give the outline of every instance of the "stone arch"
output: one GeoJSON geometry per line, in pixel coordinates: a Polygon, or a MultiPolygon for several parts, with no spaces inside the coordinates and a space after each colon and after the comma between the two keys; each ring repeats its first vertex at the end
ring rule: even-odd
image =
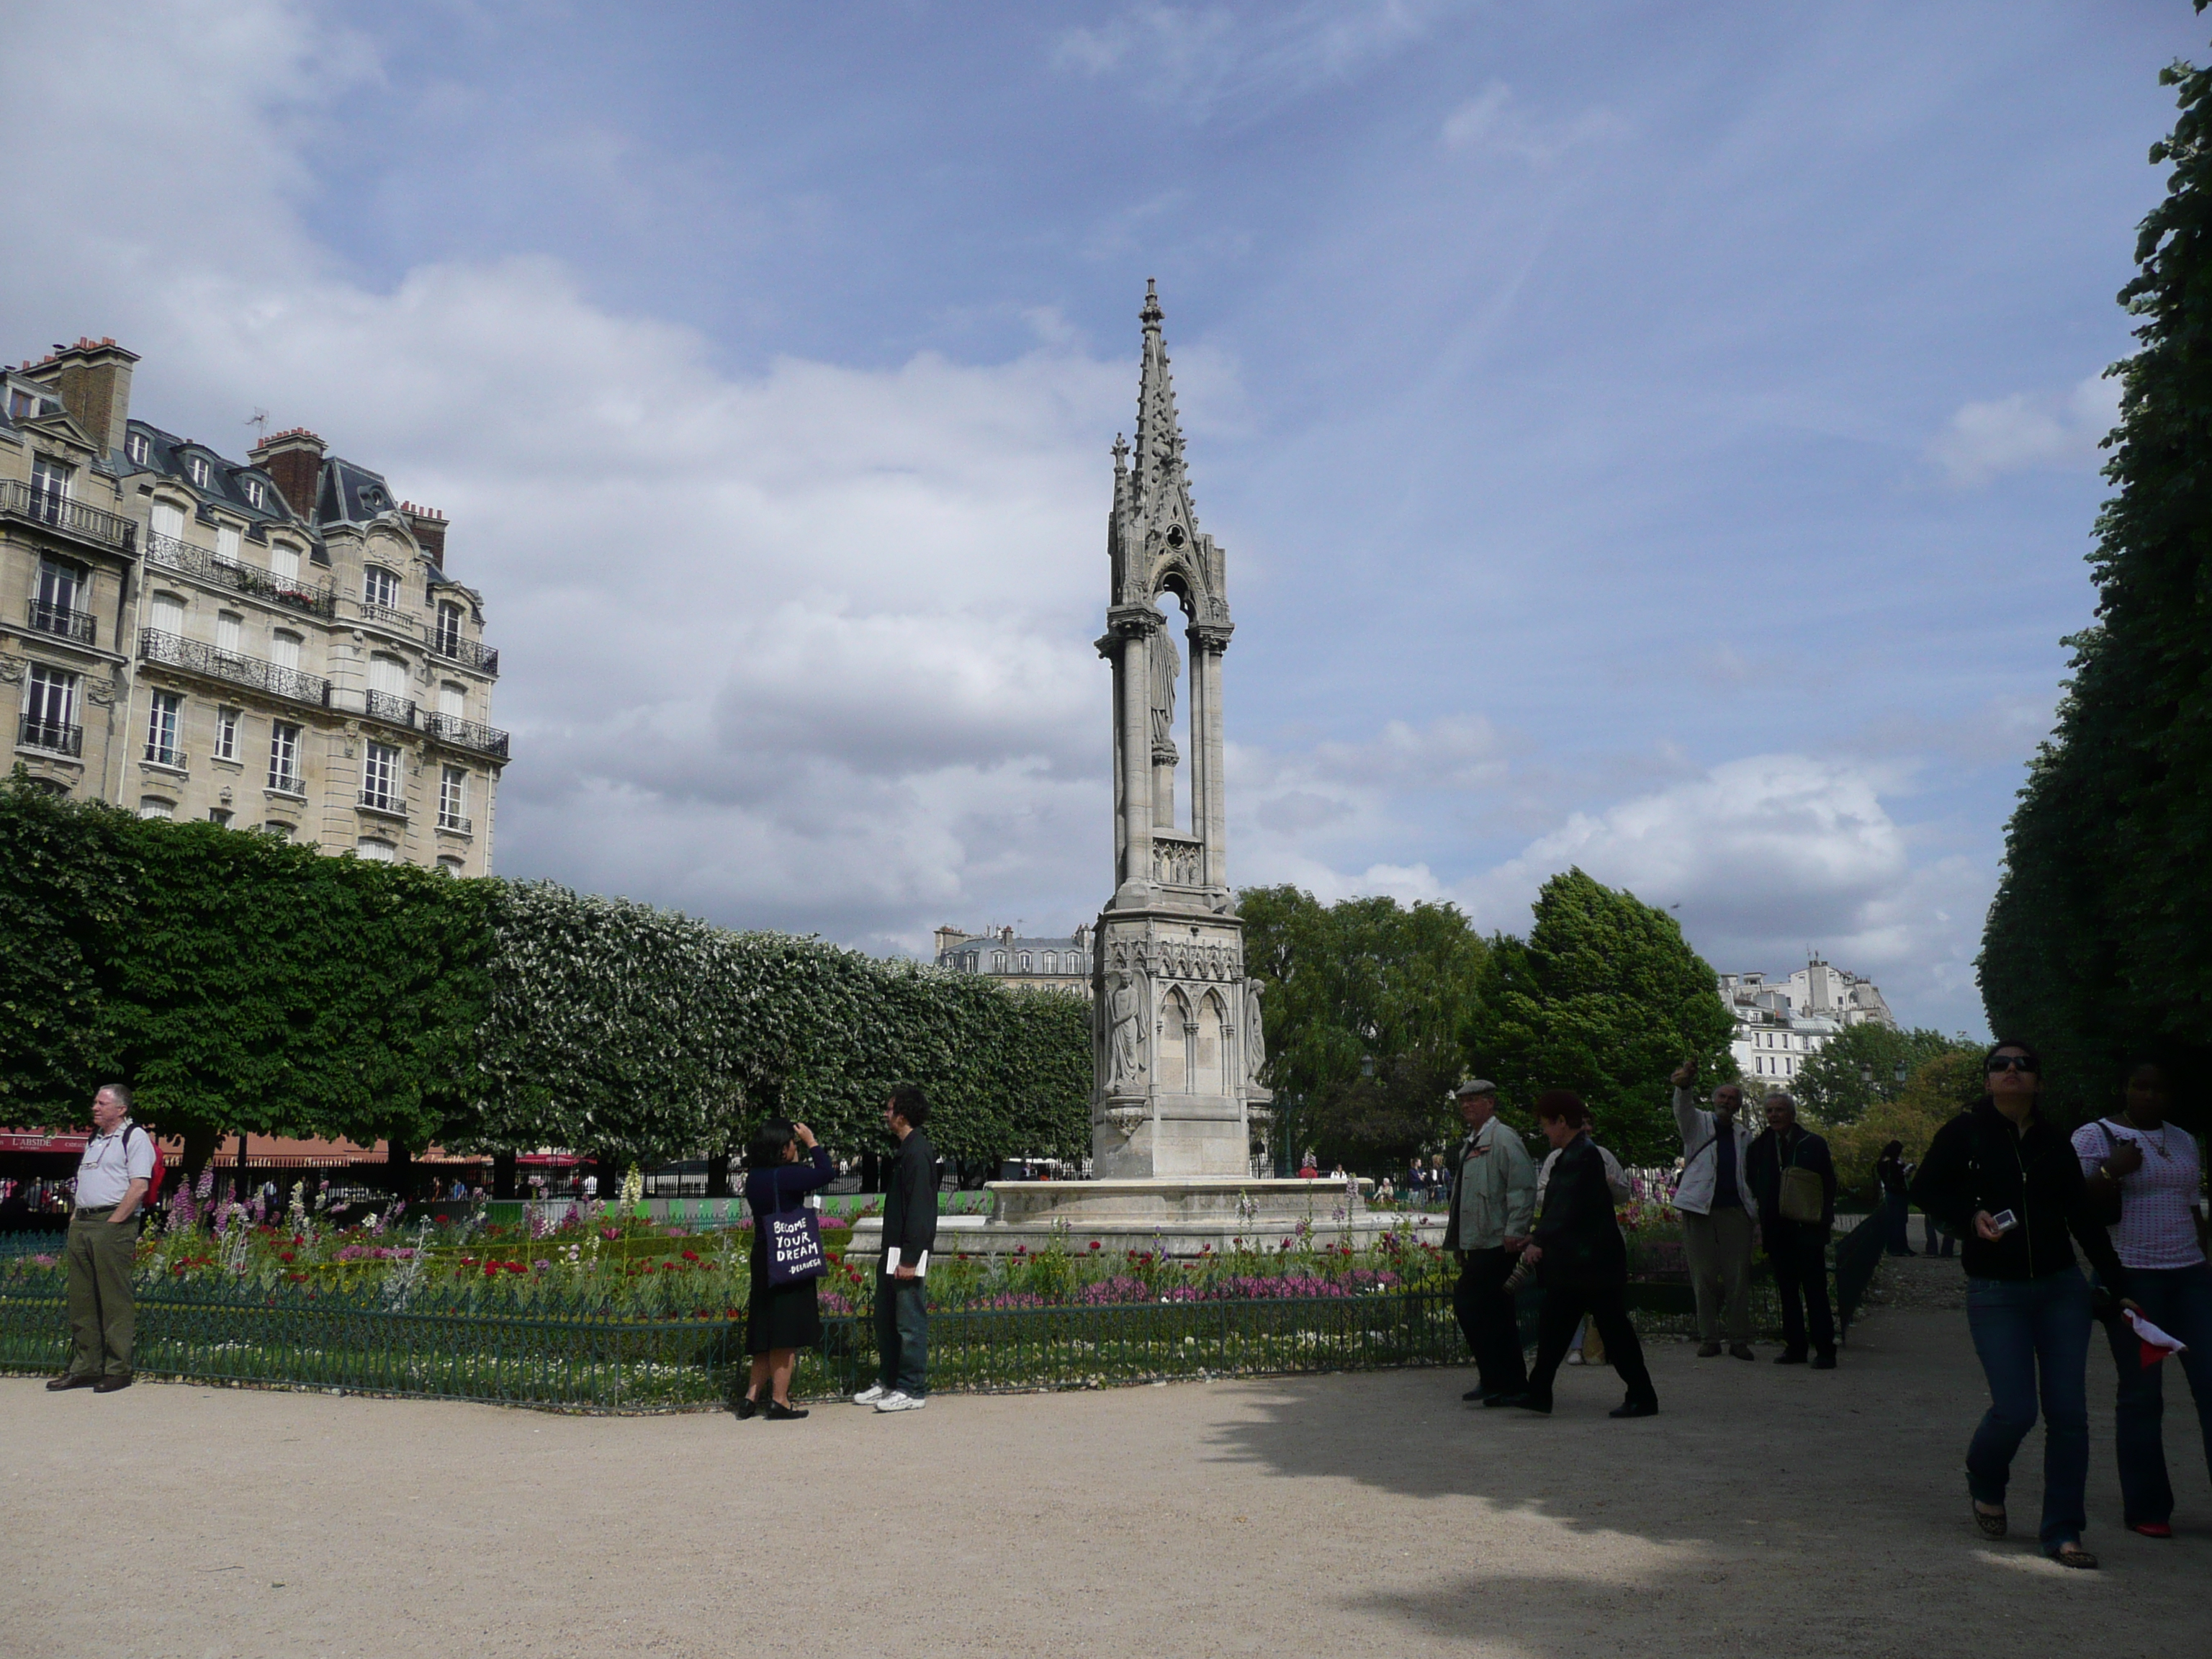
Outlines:
{"type": "Polygon", "coordinates": [[[1190,1040],[1191,1044],[1189,1093],[1218,1095],[1228,1092],[1228,1059],[1230,1041],[1225,1006],[1218,994],[1209,989],[1200,1003],[1190,1040]]]}
{"type": "Polygon", "coordinates": [[[1187,1093],[1191,1069],[1191,1030],[1193,1020],[1189,1004],[1181,988],[1170,988],[1161,1000],[1156,1049],[1159,1072],[1158,1089],[1166,1093],[1187,1093]]]}

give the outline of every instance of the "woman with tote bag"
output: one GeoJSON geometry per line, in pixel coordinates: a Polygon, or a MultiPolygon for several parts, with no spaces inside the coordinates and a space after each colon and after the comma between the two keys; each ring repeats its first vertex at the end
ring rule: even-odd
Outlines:
{"type": "Polygon", "coordinates": [[[748,1151],[744,1195],[754,1222],[746,1346],[751,1361],[749,1387],[737,1413],[741,1420],[761,1413],[769,1420],[796,1420],[809,1413],[789,1404],[788,1390],[798,1348],[818,1346],[823,1337],[816,1291],[821,1267],[817,1225],[793,1225],[811,1219],[805,1196],[828,1185],[835,1176],[834,1164],[806,1124],[771,1119],[757,1130],[748,1151]],[[810,1274],[802,1261],[793,1274],[788,1258],[779,1273],[776,1260],[778,1235],[811,1232],[814,1239],[810,1274]],[[799,1160],[801,1142],[811,1155],[805,1164],[799,1160]]]}

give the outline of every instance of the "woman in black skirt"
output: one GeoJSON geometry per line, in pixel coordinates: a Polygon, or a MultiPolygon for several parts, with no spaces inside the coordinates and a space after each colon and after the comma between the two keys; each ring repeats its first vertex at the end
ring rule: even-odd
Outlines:
{"type": "Polygon", "coordinates": [[[761,1126],[749,1147],[744,1194],[754,1221],[746,1350],[751,1357],[750,1384],[737,1414],[742,1420],[759,1413],[770,1420],[793,1420],[808,1413],[790,1405],[788,1392],[797,1348],[818,1346],[822,1338],[815,1280],[772,1287],[769,1283],[765,1218],[803,1204],[805,1194],[827,1186],[836,1175],[831,1159],[806,1125],[773,1119],[761,1126]],[[800,1142],[810,1151],[810,1161],[799,1162],[800,1142]],[[764,1407],[761,1397],[764,1384],[770,1390],[764,1407]]]}

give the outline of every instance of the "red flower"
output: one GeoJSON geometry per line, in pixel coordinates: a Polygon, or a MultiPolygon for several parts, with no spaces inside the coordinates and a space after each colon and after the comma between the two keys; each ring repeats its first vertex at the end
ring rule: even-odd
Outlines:
{"type": "Polygon", "coordinates": [[[1088,1248],[1092,1251],[1098,1251],[1102,1247],[1100,1241],[1095,1240],[1091,1242],[1088,1248]]]}
{"type": "Polygon", "coordinates": [[[687,1249],[681,1252],[683,1258],[687,1261],[696,1262],[701,1260],[697,1254],[687,1249]]]}
{"type": "Polygon", "coordinates": [[[521,1261],[511,1261],[505,1264],[508,1272],[516,1274],[521,1274],[526,1272],[525,1265],[521,1261]]]}
{"type": "Polygon", "coordinates": [[[488,1261],[483,1264],[483,1273],[489,1279],[495,1277],[499,1268],[499,1262],[488,1261]]]}
{"type": "Polygon", "coordinates": [[[295,1258],[295,1252],[289,1250],[280,1252],[280,1259],[287,1262],[293,1261],[295,1258]]]}

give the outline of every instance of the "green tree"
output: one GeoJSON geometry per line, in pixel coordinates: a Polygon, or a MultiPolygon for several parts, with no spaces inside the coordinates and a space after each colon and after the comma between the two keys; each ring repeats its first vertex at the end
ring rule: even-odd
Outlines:
{"type": "Polygon", "coordinates": [[[1984,1050],[1964,1036],[1949,1036],[1931,1029],[1904,1030],[1869,1022],[1844,1027],[1802,1066],[1789,1087],[1804,1113],[1830,1126],[1852,1122],[1872,1104],[1899,1094],[1903,1081],[1929,1060],[1960,1050],[1978,1057],[1984,1050]]]}
{"type": "Polygon", "coordinates": [[[1264,1079],[1276,1093],[1278,1154],[1294,1157],[1307,1147],[1355,1167],[1382,1168],[1451,1135],[1455,1121],[1448,1095],[1465,1064],[1464,1034],[1476,1013],[1489,949],[1453,905],[1417,902],[1408,908],[1389,897],[1346,899],[1327,908],[1300,889],[1284,886],[1242,890],[1237,903],[1245,925],[1247,971],[1261,981],[1268,1059],[1264,1079]]]}
{"type": "Polygon", "coordinates": [[[2166,198],[2139,226],[2136,274],[2118,296],[2136,323],[2137,351],[2111,371],[2121,381],[2120,415],[2105,474],[2116,490],[2099,515],[2091,562],[2098,593],[2094,626],[2071,638],[2071,676],[2053,733],[2037,754],[2008,832],[2004,871],[1989,916],[1978,968],[1992,1030],[2035,1043],[2046,1063],[2046,1102],[2063,1119],[2094,1112],[2116,1092],[2130,1049],[2154,1044],[2212,1056],[2212,574],[2204,527],[2212,519],[2212,73],[2179,63],[2160,75],[2177,92],[2179,113],[2171,135],[2150,149],[2154,165],[2171,164],[2166,198]]]}
{"type": "Polygon", "coordinates": [[[1626,893],[1605,887],[1577,868],[1547,880],[1534,905],[1534,924],[1526,943],[1502,936],[1492,943],[1491,976],[1469,1042],[1476,1066],[1498,1082],[1520,1121],[1541,1091],[1561,1086],[1579,1093],[1596,1115],[1600,1138],[1626,1159],[1653,1162],[1679,1150],[1667,1077],[1686,1056],[1698,1059],[1707,1079],[1735,1075],[1729,1053],[1734,1019],[1719,995],[1715,972],[1689,947],[1674,918],[1626,893]]]}
{"type": "Polygon", "coordinates": [[[1941,1125],[1982,1097],[1985,1089],[1981,1070],[1982,1051],[1972,1048],[1953,1048],[1922,1061],[1893,1097],[1872,1103],[1853,1122],[1824,1130],[1838,1170],[1839,1188],[1872,1200],[1875,1188],[1874,1170],[1881,1149],[1891,1139],[1901,1142],[1906,1160],[1917,1162],[1941,1125]]]}

